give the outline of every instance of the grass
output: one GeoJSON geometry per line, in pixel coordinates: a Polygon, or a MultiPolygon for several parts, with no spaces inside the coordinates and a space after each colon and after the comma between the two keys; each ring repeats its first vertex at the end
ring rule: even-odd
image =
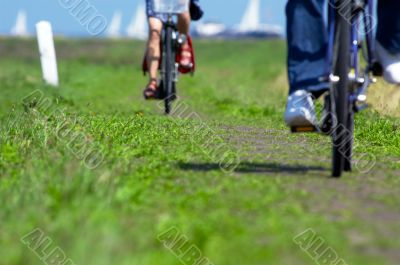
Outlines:
{"type": "MultiPolygon", "coordinates": [[[[194,78],[181,77],[179,94],[188,110],[184,113],[198,113],[198,118],[185,119],[184,115],[165,116],[156,102],[144,102],[140,93],[146,82],[140,71],[144,43],[130,41],[58,40],[56,44],[59,59],[60,89],[43,86],[34,40],[1,39],[0,44],[0,115],[1,119],[0,174],[0,264],[43,264],[39,257],[21,242],[21,237],[38,227],[52,240],[51,246],[43,251],[47,254],[58,245],[75,264],[182,264],[156,237],[174,226],[214,264],[314,264],[313,260],[292,241],[296,235],[311,227],[347,264],[397,264],[399,258],[399,178],[400,136],[396,108],[389,105],[390,112],[378,107],[384,101],[373,93],[372,97],[377,107],[357,116],[356,133],[356,155],[366,154],[377,158],[377,164],[365,174],[357,170],[340,180],[330,180],[330,140],[317,135],[289,135],[282,120],[286,94],[285,47],[281,41],[197,42],[198,70],[194,78]],[[240,163],[233,173],[224,173],[219,166],[223,155],[216,150],[221,146],[240,157],[240,163]],[[34,91],[39,91],[43,101],[30,99],[25,105],[22,99],[34,91]],[[98,160],[101,164],[93,170],[87,167],[98,160]],[[98,156],[89,156],[91,150],[99,150],[98,156]],[[40,104],[48,98],[48,108],[40,104]]],[[[395,90],[380,83],[380,87],[390,95],[395,90]]],[[[320,254],[327,248],[322,247],[315,251],[320,254]]]]}

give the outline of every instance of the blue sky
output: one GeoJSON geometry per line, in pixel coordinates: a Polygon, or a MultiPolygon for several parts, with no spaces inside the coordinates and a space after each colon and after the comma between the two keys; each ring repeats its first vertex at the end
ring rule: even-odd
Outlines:
{"type": "MultiPolygon", "coordinates": [[[[30,32],[34,32],[34,24],[42,19],[51,21],[55,32],[67,34],[85,34],[85,28],[78,23],[67,11],[61,7],[58,0],[0,0],[1,5],[0,12],[0,33],[8,33],[14,24],[18,10],[23,9],[27,11],[28,15],[28,23],[30,32]]],[[[233,25],[239,23],[247,4],[247,0],[200,0],[205,10],[206,14],[203,20],[218,20],[228,25],[233,25]],[[226,5],[227,1],[230,4],[226,5]]],[[[136,7],[142,0],[87,0],[98,9],[98,11],[110,20],[115,10],[121,10],[123,13],[123,28],[127,25],[131,19],[135,11],[136,7]]],[[[284,12],[285,0],[261,0],[261,6],[260,11],[263,22],[284,25],[284,12]]]]}

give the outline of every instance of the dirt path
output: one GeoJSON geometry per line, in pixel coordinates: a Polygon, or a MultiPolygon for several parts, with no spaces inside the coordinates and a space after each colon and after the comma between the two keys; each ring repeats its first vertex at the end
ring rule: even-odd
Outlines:
{"type": "Polygon", "coordinates": [[[373,241],[379,237],[383,240],[397,240],[400,233],[400,228],[398,224],[400,220],[400,185],[393,185],[400,182],[400,174],[398,170],[388,168],[387,162],[391,157],[381,157],[370,171],[366,173],[355,170],[353,173],[344,175],[341,179],[330,179],[330,139],[326,137],[311,138],[300,134],[294,135],[285,130],[266,129],[254,127],[240,126],[221,126],[219,130],[221,135],[227,143],[242,151],[242,162],[235,172],[236,174],[251,173],[284,176],[298,176],[298,181],[289,188],[296,190],[305,190],[310,196],[304,203],[311,212],[325,216],[328,220],[337,221],[343,221],[350,217],[360,222],[359,228],[347,232],[348,237],[353,245],[360,248],[366,253],[384,257],[393,262],[400,261],[400,252],[390,248],[373,248],[373,241]]]}

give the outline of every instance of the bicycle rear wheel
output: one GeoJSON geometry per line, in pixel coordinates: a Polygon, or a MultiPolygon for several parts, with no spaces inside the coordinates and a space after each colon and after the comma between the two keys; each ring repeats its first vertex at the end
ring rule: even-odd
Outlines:
{"type": "Polygon", "coordinates": [[[340,14],[351,14],[351,4],[342,4],[342,1],[337,1],[337,6],[335,34],[335,41],[333,67],[334,75],[339,77],[339,81],[332,86],[331,91],[331,99],[334,104],[332,104],[332,112],[336,117],[337,124],[332,135],[333,142],[332,177],[340,177],[345,167],[345,163],[348,165],[349,154],[346,154],[349,141],[352,141],[352,134],[348,128],[353,126],[349,123],[350,107],[350,84],[349,80],[350,64],[350,47],[351,25],[347,19],[340,14]]]}

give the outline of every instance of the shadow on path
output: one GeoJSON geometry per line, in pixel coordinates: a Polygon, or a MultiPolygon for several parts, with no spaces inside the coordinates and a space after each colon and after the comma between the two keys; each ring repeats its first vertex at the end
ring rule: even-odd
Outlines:
{"type": "MultiPolygon", "coordinates": [[[[241,162],[235,169],[233,172],[238,173],[278,173],[299,174],[304,175],[305,173],[318,172],[327,172],[328,169],[318,166],[312,166],[294,165],[275,163],[261,163],[241,162]]],[[[220,164],[216,163],[179,163],[179,168],[183,170],[198,171],[204,171],[202,172],[217,170],[221,170],[220,164]]]]}

